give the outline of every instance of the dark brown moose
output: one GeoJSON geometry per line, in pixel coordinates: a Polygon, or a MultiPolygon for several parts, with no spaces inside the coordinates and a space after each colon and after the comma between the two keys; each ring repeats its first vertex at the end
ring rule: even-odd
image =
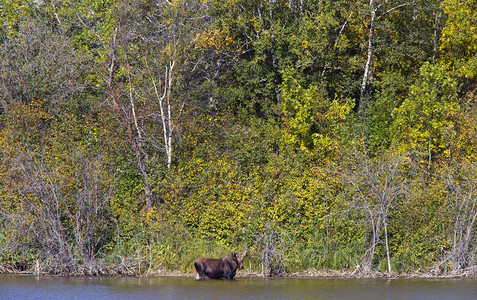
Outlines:
{"type": "Polygon", "coordinates": [[[244,267],[243,263],[244,257],[248,255],[248,251],[245,251],[242,255],[237,255],[236,251],[229,255],[228,255],[218,259],[204,258],[199,258],[194,261],[195,268],[197,272],[196,279],[205,279],[206,276],[212,279],[225,279],[232,280],[236,274],[236,269],[242,270],[244,267]]]}

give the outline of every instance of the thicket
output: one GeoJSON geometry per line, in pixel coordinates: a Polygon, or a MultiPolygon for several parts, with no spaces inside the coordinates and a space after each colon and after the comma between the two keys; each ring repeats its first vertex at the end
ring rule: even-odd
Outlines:
{"type": "Polygon", "coordinates": [[[57,274],[120,275],[154,274],[163,271],[192,272],[195,257],[220,257],[232,251],[250,250],[245,269],[269,276],[298,271],[328,269],[367,273],[375,271],[476,274],[477,165],[477,108],[476,104],[477,46],[477,2],[470,0],[442,0],[410,1],[392,0],[343,1],[185,0],[157,1],[60,0],[38,1],[0,0],[0,272],[22,271],[57,274]]]}

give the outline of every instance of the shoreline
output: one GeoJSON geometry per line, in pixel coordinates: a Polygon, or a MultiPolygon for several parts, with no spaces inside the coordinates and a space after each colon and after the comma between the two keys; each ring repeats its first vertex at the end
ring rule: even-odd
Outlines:
{"type": "MultiPolygon", "coordinates": [[[[260,273],[249,271],[238,273],[234,279],[318,279],[341,279],[345,280],[362,279],[381,279],[396,280],[401,279],[405,280],[410,279],[428,279],[432,280],[441,279],[477,279],[477,274],[462,273],[432,274],[431,272],[413,273],[386,273],[378,271],[374,271],[366,273],[358,273],[347,270],[340,271],[332,270],[308,270],[306,271],[289,273],[277,276],[265,276],[260,273]]],[[[125,275],[116,274],[112,275],[105,274],[92,276],[80,275],[61,275],[49,274],[45,272],[20,271],[8,272],[0,272],[0,276],[32,276],[49,277],[106,278],[189,278],[194,279],[196,274],[192,273],[177,271],[168,271],[160,270],[155,272],[151,272],[147,274],[125,275]]]]}

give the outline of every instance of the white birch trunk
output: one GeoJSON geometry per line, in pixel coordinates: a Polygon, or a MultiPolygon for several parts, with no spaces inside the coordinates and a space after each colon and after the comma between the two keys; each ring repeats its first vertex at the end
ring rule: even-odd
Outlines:
{"type": "Polygon", "coordinates": [[[359,106],[362,106],[366,111],[367,106],[365,102],[365,96],[368,80],[370,67],[372,59],[373,47],[373,38],[375,22],[376,10],[374,7],[374,0],[370,0],[369,4],[371,17],[370,21],[369,30],[369,34],[367,46],[367,59],[363,76],[363,79],[361,84],[360,95],[360,101],[359,106]]]}

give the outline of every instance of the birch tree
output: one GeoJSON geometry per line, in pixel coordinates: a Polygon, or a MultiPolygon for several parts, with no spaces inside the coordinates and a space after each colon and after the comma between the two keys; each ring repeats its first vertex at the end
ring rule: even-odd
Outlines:
{"type": "Polygon", "coordinates": [[[188,62],[188,51],[193,48],[194,40],[203,18],[200,14],[204,6],[199,2],[188,0],[153,2],[137,0],[132,3],[121,2],[109,7],[111,14],[108,25],[101,26],[89,16],[85,17],[80,13],[76,13],[78,19],[89,35],[89,40],[94,40],[101,46],[96,50],[99,57],[98,61],[102,66],[99,79],[113,111],[124,129],[137,163],[138,168],[143,180],[146,207],[151,209],[155,200],[154,189],[148,164],[151,156],[158,157],[153,150],[165,153],[167,169],[171,168],[173,153],[173,135],[176,129],[176,123],[182,112],[187,94],[183,91],[175,92],[177,87],[181,86],[181,74],[188,62]]]}
{"type": "Polygon", "coordinates": [[[108,2],[94,2],[88,3],[73,2],[70,7],[77,21],[78,25],[82,27],[83,32],[79,37],[84,47],[89,49],[95,55],[97,67],[94,77],[96,82],[93,82],[106,97],[108,106],[116,117],[121,127],[125,131],[129,145],[134,154],[139,171],[143,181],[146,208],[150,209],[155,201],[146,163],[147,156],[142,139],[135,108],[135,100],[132,93],[133,89],[127,45],[130,39],[125,20],[127,16],[124,12],[122,2],[115,4],[108,2]]]}
{"type": "Polygon", "coordinates": [[[366,60],[362,80],[360,85],[359,106],[364,112],[364,121],[366,124],[366,115],[368,106],[367,99],[366,100],[369,85],[372,77],[372,65],[376,48],[375,41],[375,30],[377,26],[377,22],[383,17],[392,12],[404,6],[409,5],[408,1],[401,4],[401,0],[369,0],[368,6],[366,7],[368,20],[368,34],[366,44],[366,60]]]}
{"type": "Polygon", "coordinates": [[[171,168],[173,153],[173,141],[176,128],[176,123],[179,119],[186,103],[187,91],[178,89],[188,85],[182,82],[182,74],[188,67],[192,60],[189,55],[194,48],[195,40],[206,17],[203,13],[205,6],[198,1],[184,0],[158,2],[151,5],[140,1],[136,2],[142,17],[128,15],[127,25],[128,35],[140,47],[132,59],[136,68],[134,72],[136,77],[133,81],[135,95],[130,94],[131,99],[136,97],[146,104],[147,109],[137,116],[141,121],[140,129],[137,134],[141,134],[144,141],[160,152],[165,153],[167,169],[171,168]]]}

